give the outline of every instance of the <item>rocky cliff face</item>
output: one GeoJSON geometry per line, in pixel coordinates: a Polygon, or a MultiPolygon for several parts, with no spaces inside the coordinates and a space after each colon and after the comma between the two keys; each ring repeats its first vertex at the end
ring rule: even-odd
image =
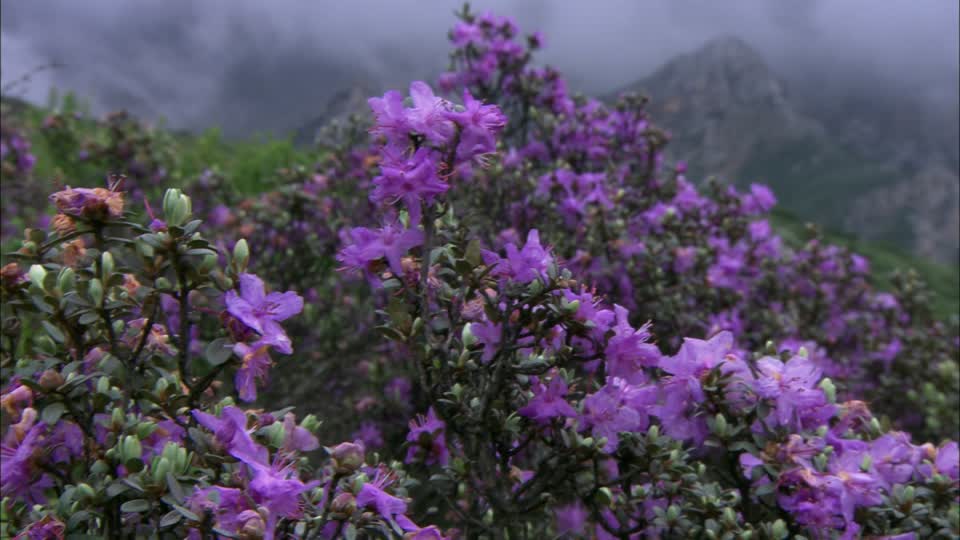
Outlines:
{"type": "MultiPolygon", "coordinates": [[[[710,41],[697,50],[675,58],[651,75],[624,89],[649,94],[655,120],[673,135],[669,157],[688,160],[691,178],[698,180],[711,174],[740,185],[758,181],[770,184],[780,196],[782,207],[806,219],[874,240],[889,242],[942,262],[957,263],[960,217],[958,106],[956,102],[932,106],[924,100],[903,92],[822,92],[813,80],[787,85],[749,44],[733,36],[710,41]]],[[[880,80],[872,88],[883,87],[880,80]]]]}

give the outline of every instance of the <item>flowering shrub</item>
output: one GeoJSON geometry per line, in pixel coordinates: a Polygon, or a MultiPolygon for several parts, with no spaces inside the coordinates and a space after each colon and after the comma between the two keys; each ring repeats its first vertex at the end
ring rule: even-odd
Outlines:
{"type": "Polygon", "coordinates": [[[451,33],[453,69],[441,77],[439,95],[424,81],[370,99],[372,140],[344,132],[316,167],[280,170],[278,188],[255,199],[238,198],[215,167],[191,187],[167,190],[156,212],[114,180],[107,187],[62,189],[49,197],[57,212],[45,230],[30,228],[2,271],[2,524],[4,537],[323,538],[948,538],[960,535],[960,457],[956,440],[958,385],[956,324],[936,321],[925,308],[925,290],[909,276],[899,278],[897,295],[873,292],[865,259],[813,238],[799,249],[786,246],[764,217],[776,200],[762,185],[744,193],[713,183],[700,191],[685,179],[682,164],[667,168],[660,153],[668,137],[649,123],[641,99],[629,95],[612,107],[568,94],[559,73],[530,65],[539,34],[521,43],[509,19],[465,12],[451,33]],[[292,398],[309,408],[300,421],[285,403],[292,398]]]}

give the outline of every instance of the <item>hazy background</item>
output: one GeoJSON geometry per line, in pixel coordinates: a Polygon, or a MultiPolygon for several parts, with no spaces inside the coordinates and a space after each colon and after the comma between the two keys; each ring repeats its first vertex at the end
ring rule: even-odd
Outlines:
{"type": "MultiPolygon", "coordinates": [[[[73,90],[90,101],[97,113],[122,107],[149,118],[166,117],[170,126],[194,129],[220,124],[228,134],[238,135],[257,130],[286,131],[314,113],[334,91],[360,82],[374,86],[401,85],[414,78],[431,78],[446,66],[447,34],[458,2],[395,0],[355,0],[339,2],[270,0],[168,0],[158,1],[92,0],[66,1],[3,2],[2,6],[2,80],[5,85],[35,67],[55,62],[63,66],[42,72],[16,91],[31,101],[44,102],[51,86],[73,90]]],[[[957,101],[958,55],[958,21],[960,10],[957,0],[827,0],[794,2],[689,0],[558,2],[527,0],[473,2],[475,11],[489,10],[516,17],[523,32],[542,30],[548,41],[539,61],[557,66],[568,76],[572,87],[590,93],[610,92],[648,74],[665,61],[722,34],[736,34],[760,51],[771,66],[787,81],[815,81],[819,92],[913,92],[935,103],[957,101]]]]}
{"type": "MultiPolygon", "coordinates": [[[[514,16],[523,32],[543,31],[547,44],[535,61],[560,68],[572,89],[603,97],[625,88],[649,93],[654,121],[672,134],[668,159],[685,159],[694,182],[712,175],[742,186],[755,181],[771,185],[780,200],[778,209],[797,218],[953,265],[960,263],[960,8],[957,0],[688,0],[600,1],[492,0],[473,3],[475,10],[514,16]]],[[[125,0],[37,1],[0,4],[1,78],[5,86],[39,66],[56,63],[10,93],[44,104],[51,87],[75,92],[99,114],[123,107],[150,121],[163,117],[171,128],[195,131],[218,125],[229,138],[261,133],[294,134],[299,143],[311,143],[318,127],[344,111],[366,110],[365,97],[421,79],[431,81],[447,67],[447,32],[461,3],[423,0],[353,0],[340,2],[271,0],[125,0]]]]}

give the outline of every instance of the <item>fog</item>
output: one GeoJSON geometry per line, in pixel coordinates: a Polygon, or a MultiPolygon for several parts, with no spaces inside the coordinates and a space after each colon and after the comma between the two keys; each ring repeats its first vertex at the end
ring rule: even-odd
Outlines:
{"type": "MultiPolygon", "coordinates": [[[[11,93],[39,103],[45,102],[51,87],[77,92],[98,113],[123,107],[152,120],[163,116],[171,126],[191,130],[219,124],[228,134],[239,135],[258,130],[281,131],[294,128],[320,110],[333,92],[356,83],[378,88],[403,85],[415,78],[431,79],[447,65],[446,33],[460,4],[452,2],[400,0],[352,0],[348,2],[297,2],[285,0],[167,0],[151,2],[116,0],[5,2],[0,9],[2,60],[0,78],[11,93]],[[58,66],[37,72],[22,84],[10,84],[34,69],[54,63],[58,66]]],[[[543,31],[547,45],[536,61],[556,66],[566,74],[573,88],[590,93],[608,92],[643,77],[665,61],[720,35],[735,34],[754,46],[786,81],[811,82],[825,92],[909,92],[947,110],[957,101],[959,4],[954,0],[828,0],[795,2],[686,0],[566,2],[504,1],[473,2],[475,12],[488,10],[515,17],[523,32],[543,31]]]]}

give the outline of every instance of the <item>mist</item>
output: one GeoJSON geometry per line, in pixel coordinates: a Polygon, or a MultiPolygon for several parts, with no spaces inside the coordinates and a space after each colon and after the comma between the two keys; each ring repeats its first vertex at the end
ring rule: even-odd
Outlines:
{"type": "MultiPolygon", "coordinates": [[[[37,67],[57,64],[12,87],[11,93],[42,104],[52,88],[75,91],[97,114],[122,107],[150,120],[165,118],[169,126],[193,131],[217,124],[229,135],[246,135],[256,131],[284,132],[296,127],[323,109],[326,101],[334,92],[357,83],[376,90],[404,85],[416,78],[431,80],[446,67],[448,50],[446,35],[461,4],[453,2],[398,0],[369,0],[345,2],[311,2],[243,0],[136,2],[105,0],[79,2],[64,1],[2,3],[0,78],[4,87],[37,67]]],[[[784,80],[830,93],[907,92],[945,110],[955,110],[960,72],[958,34],[959,4],[942,0],[769,2],[758,0],[719,3],[706,0],[641,2],[612,0],[588,3],[474,1],[473,9],[514,16],[523,32],[543,31],[547,43],[536,62],[555,66],[565,73],[573,89],[593,94],[609,92],[644,77],[673,56],[693,50],[712,38],[733,33],[754,46],[784,80]]]]}

